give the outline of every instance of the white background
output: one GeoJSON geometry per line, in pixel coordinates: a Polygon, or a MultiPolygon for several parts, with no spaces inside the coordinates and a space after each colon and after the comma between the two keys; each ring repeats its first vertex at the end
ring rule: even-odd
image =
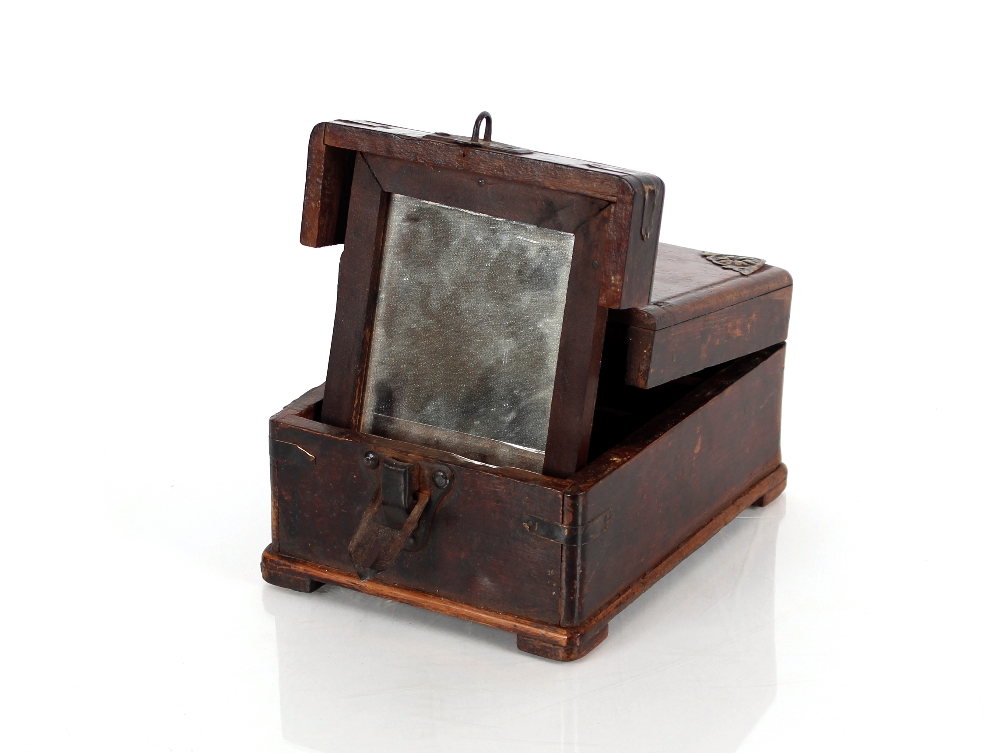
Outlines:
{"type": "Polygon", "coordinates": [[[995,4],[962,2],[698,3],[179,3],[5,3],[0,18],[0,222],[3,595],[0,601],[0,747],[6,750],[197,751],[691,751],[998,750],[997,382],[998,178],[998,28],[995,4]],[[609,639],[585,660],[564,666],[520,653],[506,634],[328,587],[310,596],[265,586],[257,564],[269,537],[267,417],[323,379],[333,319],[338,248],[308,249],[297,244],[308,133],[319,120],[355,118],[465,134],[481,109],[492,111],[496,140],[656,173],[667,183],[662,240],[705,250],[760,256],[791,271],[796,283],[786,373],[783,450],[791,474],[787,493],[770,508],[746,513],[612,623],[609,639]]]}

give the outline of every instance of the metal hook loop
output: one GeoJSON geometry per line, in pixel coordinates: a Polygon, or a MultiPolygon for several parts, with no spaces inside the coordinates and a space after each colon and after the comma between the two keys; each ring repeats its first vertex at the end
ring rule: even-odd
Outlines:
{"type": "Polygon", "coordinates": [[[487,141],[492,141],[492,118],[489,112],[483,110],[476,119],[473,132],[471,139],[473,141],[480,141],[479,133],[480,129],[480,125],[485,118],[485,132],[482,140],[487,141]]]}

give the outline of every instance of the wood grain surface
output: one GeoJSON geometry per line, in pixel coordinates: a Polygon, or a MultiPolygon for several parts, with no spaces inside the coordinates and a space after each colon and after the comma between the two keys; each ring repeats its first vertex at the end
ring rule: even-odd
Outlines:
{"type": "MultiPolygon", "coordinates": [[[[390,195],[394,193],[564,232],[572,232],[575,238],[563,318],[542,472],[564,478],[583,466],[588,457],[607,312],[600,302],[602,281],[601,262],[613,235],[614,205],[604,200],[493,178],[488,181],[471,173],[358,152],[353,173],[344,250],[341,258],[336,317],[330,352],[322,412],[324,422],[345,428],[361,429],[364,397],[379,289],[386,213],[390,195]]],[[[428,342],[451,336],[448,331],[427,331],[428,342]]]]}
{"type": "Polygon", "coordinates": [[[643,388],[656,387],[705,368],[726,362],[781,342],[787,338],[792,292],[792,279],[784,270],[768,265],[748,276],[717,266],[692,249],[660,244],[651,299],[649,305],[611,313],[610,335],[627,341],[627,367],[624,373],[624,383],[643,388]]]}
{"type": "MultiPolygon", "coordinates": [[[[517,632],[521,649],[564,661],[580,657],[602,640],[607,621],[748,505],[772,502],[783,487],[786,475],[779,449],[781,386],[784,344],[687,378],[682,385],[669,386],[664,409],[568,479],[485,465],[444,452],[371,436],[319,422],[321,387],[311,391],[271,419],[273,538],[263,565],[265,577],[277,585],[308,591],[318,582],[329,582],[517,632]],[[444,464],[454,473],[455,485],[436,513],[425,549],[403,553],[394,565],[362,585],[351,566],[347,546],[376,490],[376,474],[362,462],[368,450],[401,462],[444,464]],[[580,526],[607,513],[610,523],[585,543],[562,542],[527,525],[529,518],[547,522],[551,528],[580,526]]],[[[658,390],[634,390],[650,400],[658,399],[658,390]]]]}
{"type": "Polygon", "coordinates": [[[569,479],[574,484],[566,493],[565,521],[580,525],[609,511],[613,522],[607,533],[566,557],[564,575],[564,625],[576,625],[590,618],[608,601],[651,568],[716,515],[743,491],[780,466],[780,417],[785,345],[781,344],[725,365],[671,406],[569,479]]]}
{"type": "MultiPolygon", "coordinates": [[[[340,121],[317,124],[311,143],[303,217],[302,243],[316,247],[338,242],[336,233],[320,230],[338,223],[344,194],[351,181],[347,162],[326,151],[330,148],[427,167],[462,172],[487,186],[499,182],[523,184],[543,192],[549,190],[610,203],[609,230],[600,261],[600,306],[607,308],[626,308],[648,304],[662,212],[664,189],[662,180],[650,174],[531,151],[526,154],[514,154],[491,148],[488,141],[478,148],[429,138],[428,133],[362,121],[340,121]],[[339,176],[344,188],[333,188],[339,176]]],[[[559,212],[558,202],[551,207],[559,212]]]]}

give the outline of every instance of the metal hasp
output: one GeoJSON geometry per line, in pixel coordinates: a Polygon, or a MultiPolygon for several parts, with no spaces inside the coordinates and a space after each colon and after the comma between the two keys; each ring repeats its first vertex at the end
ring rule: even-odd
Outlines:
{"type": "Polygon", "coordinates": [[[412,510],[415,506],[416,498],[412,488],[412,478],[413,468],[412,464],[402,463],[387,459],[382,465],[382,483],[381,490],[382,502],[380,508],[380,523],[395,530],[402,530],[412,510]]]}
{"type": "Polygon", "coordinates": [[[418,551],[426,545],[430,532],[430,526],[439,504],[454,485],[454,474],[446,465],[411,463],[389,457],[381,458],[373,450],[363,453],[361,466],[376,475],[376,490],[348,546],[350,558],[360,579],[365,581],[390,567],[404,551],[418,551]]]}

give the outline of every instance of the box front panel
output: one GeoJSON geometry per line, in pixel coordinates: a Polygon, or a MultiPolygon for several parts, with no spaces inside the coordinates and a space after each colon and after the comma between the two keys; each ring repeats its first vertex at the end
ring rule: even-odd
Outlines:
{"type": "MultiPolygon", "coordinates": [[[[396,562],[374,580],[442,596],[481,608],[553,623],[560,621],[560,565],[562,545],[531,534],[522,526],[525,514],[559,522],[563,500],[558,489],[517,478],[504,477],[472,467],[448,464],[454,475],[454,485],[435,512],[426,547],[416,552],[403,551],[396,562]]],[[[316,423],[319,432],[282,424],[280,419],[272,424],[273,494],[277,509],[277,548],[282,554],[354,573],[347,547],[377,489],[376,475],[364,467],[363,458],[368,449],[413,463],[415,458],[373,437],[371,443],[337,435],[339,430],[316,423]]]]}

